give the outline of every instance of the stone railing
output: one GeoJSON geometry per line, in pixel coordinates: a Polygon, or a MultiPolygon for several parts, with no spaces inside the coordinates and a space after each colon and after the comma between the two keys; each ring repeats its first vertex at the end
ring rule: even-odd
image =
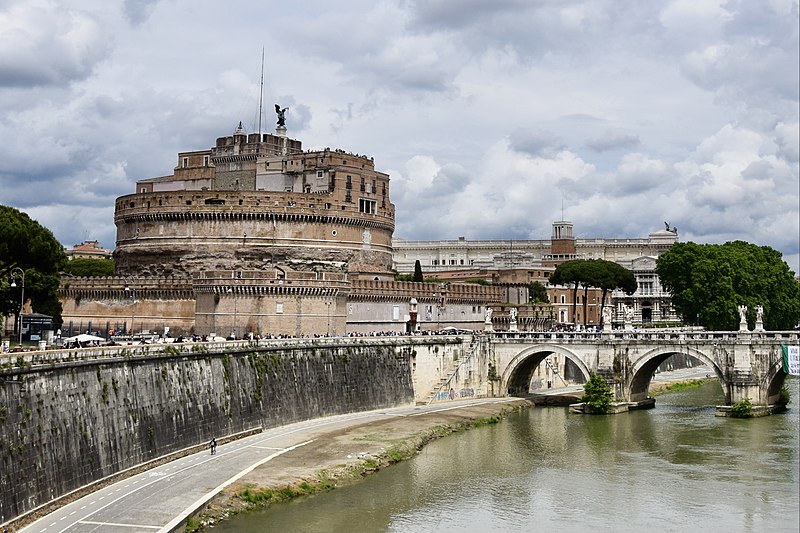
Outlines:
{"type": "Polygon", "coordinates": [[[686,330],[674,328],[646,330],[620,330],[593,332],[586,331],[574,332],[534,331],[521,331],[517,332],[503,331],[496,331],[491,333],[492,337],[497,340],[512,342],[541,341],[574,342],[582,343],[589,342],[602,342],[619,340],[632,341],[648,341],[675,340],[701,342],[735,341],[750,341],[758,339],[767,339],[775,341],[797,342],[800,337],[800,331],[765,331],[761,332],[717,331],[706,331],[686,330]]]}
{"type": "Polygon", "coordinates": [[[21,352],[9,352],[0,354],[0,373],[14,369],[23,370],[38,366],[126,358],[141,358],[165,356],[204,356],[209,353],[242,352],[257,349],[261,351],[295,349],[316,349],[346,347],[356,345],[367,346],[427,345],[460,343],[465,339],[470,340],[470,336],[437,335],[433,336],[396,336],[331,337],[309,338],[276,338],[253,340],[248,340],[193,342],[107,346],[93,346],[84,348],[52,349],[21,352]]]}

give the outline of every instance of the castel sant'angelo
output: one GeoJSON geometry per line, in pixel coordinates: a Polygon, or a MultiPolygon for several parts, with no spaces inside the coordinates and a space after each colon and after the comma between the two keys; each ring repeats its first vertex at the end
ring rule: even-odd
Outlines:
{"type": "Polygon", "coordinates": [[[550,305],[530,305],[528,287],[532,281],[546,282],[558,263],[577,258],[614,260],[635,272],[640,289],[633,295],[613,295],[611,303],[615,317],[630,316],[640,323],[677,321],[669,299],[654,274],[655,258],[678,239],[675,229],[653,232],[645,239],[575,239],[570,221],[555,221],[551,238],[532,241],[406,241],[394,238],[395,209],[390,200],[390,176],[376,170],[373,158],[331,148],[303,151],[302,142],[288,137],[283,111],[277,105],[278,121],[275,133],[247,133],[240,122],[231,135],[218,138],[211,149],[179,153],[173,174],[137,181],[135,193],[116,199],[115,276],[106,278],[62,278],[61,295],[65,332],[106,331],[179,335],[283,335],[300,336],[435,330],[448,326],[466,329],[491,329],[488,317],[501,329],[509,329],[512,313],[522,329],[549,328],[554,322],[599,324],[602,304],[597,294],[582,297],[591,301],[575,303],[567,287],[549,287],[550,305]],[[424,283],[394,281],[393,267],[402,273],[412,272],[416,260],[440,281],[424,283]],[[483,279],[490,284],[463,283],[483,279]]]}
{"type": "Polygon", "coordinates": [[[448,313],[464,325],[480,326],[487,303],[504,301],[498,288],[471,284],[427,284],[392,281],[392,238],[396,211],[390,200],[390,176],[376,170],[373,158],[336,149],[304,151],[301,141],[289,138],[281,110],[279,114],[275,134],[247,133],[240,122],[232,135],[218,138],[211,149],[179,153],[173,174],[137,181],[135,193],[115,200],[116,247],[113,254],[117,275],[109,278],[63,278],[61,293],[64,323],[82,331],[94,329],[162,333],[166,326],[173,335],[338,335],[348,332],[406,331],[418,305],[427,306],[428,329],[443,325],[448,313]]]}

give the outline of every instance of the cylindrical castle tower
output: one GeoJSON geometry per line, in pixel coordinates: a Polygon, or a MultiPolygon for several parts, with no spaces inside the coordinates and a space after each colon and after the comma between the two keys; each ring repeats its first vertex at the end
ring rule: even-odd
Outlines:
{"type": "Polygon", "coordinates": [[[118,275],[190,275],[207,270],[259,270],[285,264],[296,270],[346,270],[348,263],[366,263],[390,271],[392,263],[392,239],[395,211],[389,199],[389,176],[375,171],[373,159],[339,150],[302,151],[301,142],[276,135],[245,134],[240,126],[232,136],[220,138],[212,150],[180,153],[174,175],[137,182],[137,193],[118,198],[115,207],[117,241],[114,256],[118,275]]]}

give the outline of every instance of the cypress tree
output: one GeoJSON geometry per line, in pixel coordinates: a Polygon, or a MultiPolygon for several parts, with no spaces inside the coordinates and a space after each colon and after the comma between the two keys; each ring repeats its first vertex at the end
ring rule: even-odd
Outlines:
{"type": "Polygon", "coordinates": [[[420,262],[421,261],[417,260],[415,261],[413,281],[416,282],[423,282],[424,280],[420,262]]]}

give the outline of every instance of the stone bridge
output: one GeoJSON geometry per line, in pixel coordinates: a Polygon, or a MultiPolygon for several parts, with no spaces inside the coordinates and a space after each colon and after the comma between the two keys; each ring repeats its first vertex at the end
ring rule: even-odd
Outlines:
{"type": "Polygon", "coordinates": [[[780,332],[721,332],[678,330],[654,330],[644,331],[628,330],[592,333],[584,332],[497,332],[489,334],[486,347],[500,383],[498,388],[501,394],[528,394],[533,371],[552,354],[558,354],[575,365],[586,381],[591,371],[600,375],[613,387],[617,401],[640,402],[647,398],[649,384],[657,367],[673,354],[685,354],[711,367],[719,379],[728,405],[749,397],[754,406],[767,406],[775,404],[786,376],[782,367],[782,344],[797,345],[799,335],[798,331],[780,332]]]}

